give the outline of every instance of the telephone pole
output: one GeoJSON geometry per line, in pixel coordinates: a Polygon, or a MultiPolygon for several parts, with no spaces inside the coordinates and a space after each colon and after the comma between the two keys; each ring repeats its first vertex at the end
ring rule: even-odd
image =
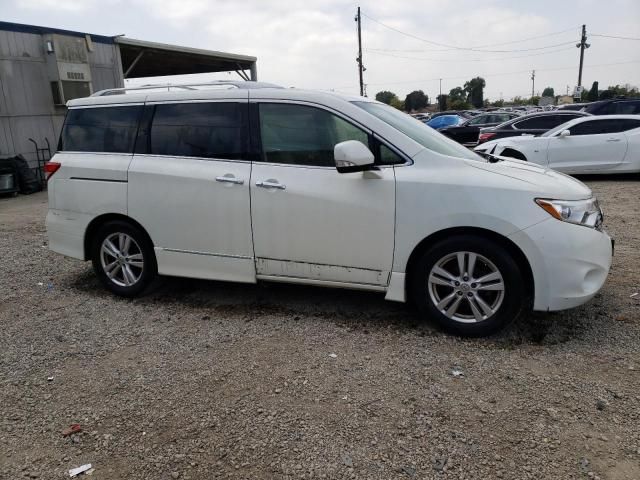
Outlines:
{"type": "Polygon", "coordinates": [[[580,43],[576,44],[576,48],[580,48],[580,61],[579,65],[578,84],[576,85],[581,86],[582,84],[582,73],[583,69],[584,51],[585,49],[590,47],[590,44],[586,43],[587,39],[586,29],[586,25],[582,25],[582,30],[581,39],[580,43]]]}
{"type": "Polygon", "coordinates": [[[441,105],[442,105],[441,101],[442,93],[442,78],[440,78],[439,81],[439,86],[440,84],[439,90],[440,94],[439,92],[438,103],[439,111],[442,111],[441,105]]]}
{"type": "Polygon", "coordinates": [[[532,70],[531,81],[532,79],[532,91],[531,95],[532,99],[534,97],[535,81],[535,70],[532,70]]]}
{"type": "Polygon", "coordinates": [[[365,96],[363,77],[364,68],[362,62],[362,51],[361,28],[361,18],[360,7],[358,6],[357,10],[357,14],[354,20],[357,22],[358,40],[358,55],[357,59],[359,76],[359,82],[360,96],[365,96]]]}

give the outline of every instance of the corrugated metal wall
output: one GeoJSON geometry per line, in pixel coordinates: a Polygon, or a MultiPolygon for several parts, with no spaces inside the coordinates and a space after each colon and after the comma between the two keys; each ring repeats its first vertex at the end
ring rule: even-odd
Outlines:
{"type": "MultiPolygon", "coordinates": [[[[54,152],[66,111],[66,107],[54,105],[48,73],[45,49],[45,38],[39,34],[0,30],[0,155],[23,154],[32,166],[36,166],[36,156],[33,143],[28,140],[32,138],[41,146],[45,146],[45,138],[48,139],[54,152]]],[[[120,67],[117,63],[116,44],[93,42],[93,51],[89,55],[93,91],[122,86],[120,67]]]]}

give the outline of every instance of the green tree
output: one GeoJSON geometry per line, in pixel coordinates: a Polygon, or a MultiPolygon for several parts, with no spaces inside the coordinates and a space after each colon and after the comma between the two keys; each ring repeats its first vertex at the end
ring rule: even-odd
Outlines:
{"type": "Polygon", "coordinates": [[[470,80],[464,84],[464,91],[468,94],[468,98],[466,100],[470,102],[473,106],[477,108],[481,108],[484,104],[483,97],[483,90],[486,85],[485,80],[481,77],[475,77],[470,80]]]}
{"type": "Polygon", "coordinates": [[[592,102],[598,100],[598,95],[599,83],[598,81],[594,81],[587,97],[588,100],[592,102]]]}
{"type": "Polygon", "coordinates": [[[376,92],[375,98],[376,100],[386,104],[390,105],[393,99],[397,99],[398,98],[396,94],[390,91],[381,91],[377,93],[376,92]]]}
{"type": "Polygon", "coordinates": [[[418,90],[410,93],[406,96],[404,104],[406,111],[413,111],[422,109],[429,105],[429,101],[428,96],[424,94],[423,90],[418,90]]]}
{"type": "Polygon", "coordinates": [[[439,107],[439,111],[443,111],[447,109],[448,97],[446,94],[442,94],[437,96],[437,99],[439,107]]]}
{"type": "Polygon", "coordinates": [[[470,108],[469,102],[468,104],[467,100],[468,96],[464,88],[460,87],[456,87],[450,90],[447,101],[447,109],[456,110],[462,110],[470,108]]]}
{"type": "Polygon", "coordinates": [[[491,106],[496,107],[503,107],[504,105],[504,100],[502,99],[495,101],[491,103],[491,106]]]}
{"type": "Polygon", "coordinates": [[[543,90],[542,95],[544,97],[553,97],[555,96],[554,89],[553,87],[547,87],[543,90]]]}
{"type": "Polygon", "coordinates": [[[391,101],[390,105],[395,108],[402,111],[405,111],[405,102],[404,102],[398,98],[399,97],[394,96],[391,101]]]}

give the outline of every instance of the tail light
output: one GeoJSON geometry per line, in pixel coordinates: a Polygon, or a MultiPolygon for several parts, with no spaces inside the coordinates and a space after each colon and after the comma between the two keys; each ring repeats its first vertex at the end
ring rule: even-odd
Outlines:
{"type": "Polygon", "coordinates": [[[478,143],[482,143],[487,141],[489,140],[497,134],[493,133],[480,133],[478,141],[478,143]]]}
{"type": "Polygon", "coordinates": [[[47,182],[51,176],[62,166],[59,162],[50,162],[52,161],[45,163],[44,167],[44,171],[46,176],[47,182]]]}

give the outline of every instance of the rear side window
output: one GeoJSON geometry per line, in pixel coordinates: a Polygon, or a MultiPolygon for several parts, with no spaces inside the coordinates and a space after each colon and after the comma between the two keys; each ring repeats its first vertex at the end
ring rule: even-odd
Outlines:
{"type": "Polygon", "coordinates": [[[132,153],[136,137],[139,119],[143,108],[142,106],[118,106],[116,107],[102,107],[70,109],[66,117],[60,140],[60,150],[65,151],[122,153],[132,153]]]}
{"type": "Polygon", "coordinates": [[[181,156],[228,159],[242,159],[245,153],[244,128],[247,105],[239,103],[185,103],[181,104],[165,104],[157,105],[155,111],[149,136],[149,153],[159,155],[181,156]]]}
{"type": "Polygon", "coordinates": [[[290,164],[305,166],[316,166],[335,167],[334,146],[338,143],[348,140],[357,140],[368,146],[368,134],[364,131],[330,112],[317,108],[302,105],[284,104],[260,104],[259,110],[260,129],[264,162],[290,164]]]}
{"type": "Polygon", "coordinates": [[[640,113],[640,102],[634,101],[628,101],[624,102],[616,102],[612,113],[619,114],[635,114],[640,113]]]}
{"type": "Polygon", "coordinates": [[[619,121],[622,126],[621,131],[626,131],[638,128],[640,128],[640,120],[630,119],[620,119],[619,121]]]}

